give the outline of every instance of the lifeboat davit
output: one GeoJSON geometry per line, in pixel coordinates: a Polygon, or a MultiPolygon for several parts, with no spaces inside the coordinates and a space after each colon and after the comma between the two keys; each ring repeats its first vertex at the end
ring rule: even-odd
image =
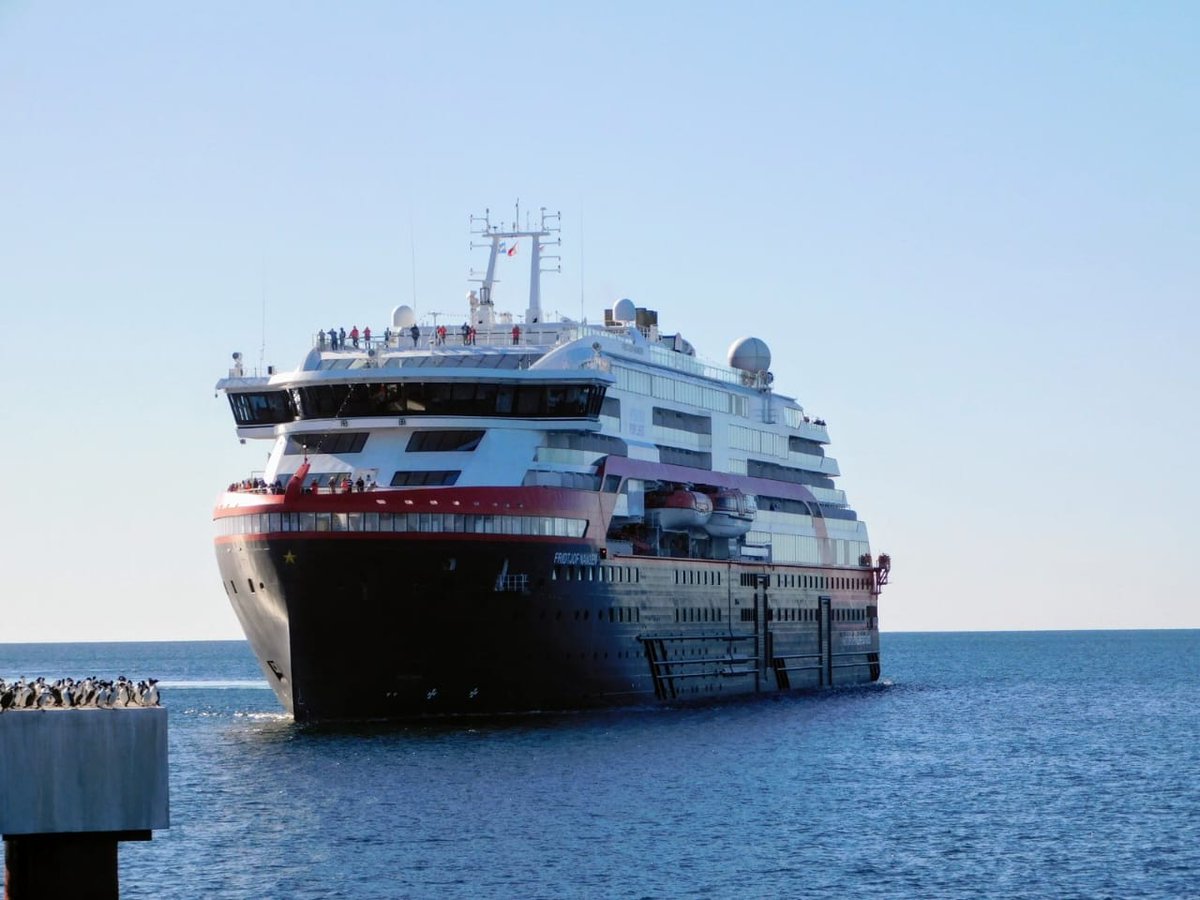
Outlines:
{"type": "Polygon", "coordinates": [[[708,495],[697,491],[680,489],[672,491],[655,492],[645,495],[646,519],[651,525],[666,531],[686,531],[693,528],[705,528],[713,512],[713,502],[708,495]]]}
{"type": "Polygon", "coordinates": [[[721,489],[712,496],[713,511],[705,527],[708,533],[716,537],[738,537],[744,535],[751,529],[757,514],[757,503],[754,495],[747,494],[737,489],[721,489]]]}

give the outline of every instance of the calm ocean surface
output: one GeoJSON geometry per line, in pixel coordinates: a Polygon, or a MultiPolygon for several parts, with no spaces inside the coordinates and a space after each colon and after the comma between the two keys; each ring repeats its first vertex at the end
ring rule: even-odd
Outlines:
{"type": "Polygon", "coordinates": [[[121,845],[123,898],[664,897],[1200,897],[1200,631],[887,635],[883,636],[884,683],[874,688],[704,708],[530,717],[463,724],[307,729],[285,719],[243,642],[209,643],[0,645],[0,676],[158,676],[169,711],[172,827],[149,842],[121,845]]]}

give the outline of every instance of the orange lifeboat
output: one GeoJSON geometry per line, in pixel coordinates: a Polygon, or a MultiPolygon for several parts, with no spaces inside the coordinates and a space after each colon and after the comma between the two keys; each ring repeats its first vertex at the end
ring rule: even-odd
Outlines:
{"type": "Polygon", "coordinates": [[[647,523],[666,531],[687,531],[694,528],[704,528],[713,512],[713,502],[706,494],[696,491],[679,489],[671,491],[652,492],[646,495],[645,502],[647,523]]]}

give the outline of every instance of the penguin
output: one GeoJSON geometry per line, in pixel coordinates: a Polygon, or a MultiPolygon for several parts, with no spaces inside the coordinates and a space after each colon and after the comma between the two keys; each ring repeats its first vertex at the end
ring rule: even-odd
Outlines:
{"type": "Polygon", "coordinates": [[[152,678],[148,680],[148,687],[144,694],[144,701],[145,705],[155,707],[159,706],[159,694],[156,679],[152,678]]]}

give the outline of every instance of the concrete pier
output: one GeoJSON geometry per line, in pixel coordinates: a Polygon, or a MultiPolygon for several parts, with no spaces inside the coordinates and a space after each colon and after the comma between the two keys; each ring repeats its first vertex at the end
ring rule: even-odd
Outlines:
{"type": "Polygon", "coordinates": [[[40,900],[44,898],[117,898],[117,842],[124,840],[150,840],[152,830],[169,828],[167,710],[160,707],[108,709],[64,709],[9,711],[0,715],[0,831],[5,841],[5,900],[40,900]]]}

